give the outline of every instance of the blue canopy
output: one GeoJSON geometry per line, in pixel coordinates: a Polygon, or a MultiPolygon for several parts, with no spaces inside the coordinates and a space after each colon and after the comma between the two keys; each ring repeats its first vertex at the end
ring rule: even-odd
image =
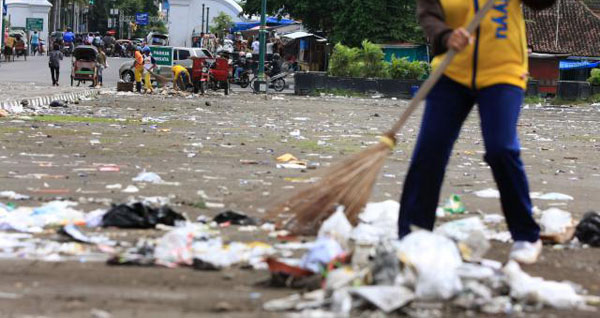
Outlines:
{"type": "MultiPolygon", "coordinates": [[[[231,30],[231,32],[238,32],[248,30],[256,27],[260,25],[260,21],[254,21],[252,22],[237,22],[231,30]]],[[[280,19],[276,17],[267,17],[266,22],[267,25],[270,26],[288,25],[292,24],[297,23],[296,21],[288,19],[280,19]]]]}
{"type": "Polygon", "coordinates": [[[560,67],[559,65],[560,70],[567,70],[580,69],[595,68],[599,66],[600,62],[579,61],[571,60],[561,60],[560,63],[560,67]]]}

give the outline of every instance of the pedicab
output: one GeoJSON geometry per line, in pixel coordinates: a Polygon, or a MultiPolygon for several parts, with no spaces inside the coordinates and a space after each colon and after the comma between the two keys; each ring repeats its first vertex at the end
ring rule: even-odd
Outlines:
{"type": "Polygon", "coordinates": [[[16,31],[13,31],[8,35],[16,39],[15,40],[14,45],[13,58],[24,57],[24,60],[27,60],[28,51],[27,40],[24,32],[19,30],[16,31]]]}
{"type": "Polygon", "coordinates": [[[209,89],[216,91],[220,89],[224,89],[225,95],[228,95],[230,91],[230,84],[229,82],[230,72],[228,60],[224,58],[208,59],[210,58],[198,58],[194,57],[193,59],[192,72],[191,76],[194,87],[194,92],[204,94],[209,89]]]}
{"type": "Polygon", "coordinates": [[[72,59],[71,86],[73,86],[75,81],[78,81],[77,87],[82,83],[91,82],[95,85],[97,82],[98,75],[97,64],[97,60],[98,50],[93,46],[87,45],[83,45],[75,48],[73,52],[72,59]]]}

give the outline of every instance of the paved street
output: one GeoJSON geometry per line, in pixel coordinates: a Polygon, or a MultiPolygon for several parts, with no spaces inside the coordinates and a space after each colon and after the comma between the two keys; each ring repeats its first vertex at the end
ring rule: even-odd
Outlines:
{"type": "MultiPolygon", "coordinates": [[[[6,82],[35,83],[39,85],[51,86],[52,82],[50,72],[48,65],[48,56],[29,56],[25,62],[22,58],[14,60],[16,62],[0,63],[0,82],[6,82]]],[[[118,80],[118,70],[121,64],[129,59],[123,58],[108,58],[109,68],[105,70],[103,78],[104,86],[110,88],[115,87],[118,80]]],[[[71,61],[71,57],[65,57],[61,64],[60,73],[60,86],[70,86],[71,61]]]]}
{"type": "MultiPolygon", "coordinates": [[[[157,198],[170,201],[173,208],[192,219],[213,217],[224,210],[231,209],[262,217],[261,209],[311,180],[304,170],[277,168],[276,158],[286,152],[318,165],[316,173],[373,143],[407,105],[404,101],[332,97],[273,96],[269,99],[243,92],[225,96],[220,93],[193,98],[106,93],[95,99],[67,107],[44,110],[42,116],[0,119],[0,191],[8,190],[30,196],[28,200],[14,202],[19,206],[40,206],[59,197],[80,203],[74,208],[87,212],[134,200],[157,198]],[[131,181],[144,170],[158,174],[164,181],[157,184],[131,181]],[[135,184],[137,193],[124,190],[135,184]]],[[[190,268],[166,268],[116,267],[93,261],[92,246],[68,242],[60,253],[48,255],[51,246],[28,249],[25,255],[61,262],[41,262],[25,258],[0,261],[0,296],[0,317],[89,317],[92,309],[107,311],[114,317],[216,317],[215,311],[228,311],[227,317],[283,317],[260,310],[263,302],[295,291],[268,286],[269,274],[266,270],[251,270],[238,266],[220,271],[195,271],[190,268]]],[[[524,162],[529,173],[532,192],[563,192],[574,197],[571,201],[533,200],[540,210],[554,207],[570,211],[577,218],[600,205],[599,189],[598,150],[600,113],[597,107],[545,108],[532,106],[524,109],[520,127],[524,162]]],[[[460,193],[470,216],[501,213],[499,199],[477,197],[473,192],[495,186],[489,167],[482,161],[483,147],[477,114],[473,111],[454,150],[443,190],[442,199],[460,193]]],[[[560,249],[546,246],[539,264],[523,267],[529,274],[555,280],[569,280],[581,285],[592,294],[600,294],[600,277],[596,274],[599,260],[597,250],[564,246],[560,249]]],[[[396,150],[388,159],[374,190],[372,202],[399,198],[419,124],[420,110],[402,131],[396,150]]],[[[116,250],[126,250],[140,239],[157,239],[166,234],[163,230],[131,230],[112,228],[81,228],[88,236],[103,235],[120,242],[116,250]]],[[[232,226],[215,229],[227,241],[279,243],[268,232],[232,226]]],[[[505,262],[511,244],[492,241],[493,247],[485,257],[505,262]]],[[[53,227],[35,235],[41,244],[64,238],[53,227]]],[[[523,313],[520,317],[560,317],[562,313],[547,309],[541,312],[523,313]]],[[[454,317],[462,314],[447,307],[442,313],[415,317],[454,317]]],[[[569,317],[597,317],[593,312],[569,311],[569,317]]],[[[486,224],[492,231],[506,231],[505,224],[486,224]]],[[[449,215],[439,220],[439,225],[464,216],[449,215]]],[[[419,301],[410,306],[418,311],[419,301]]],[[[472,317],[486,317],[472,312],[472,317]]]]}

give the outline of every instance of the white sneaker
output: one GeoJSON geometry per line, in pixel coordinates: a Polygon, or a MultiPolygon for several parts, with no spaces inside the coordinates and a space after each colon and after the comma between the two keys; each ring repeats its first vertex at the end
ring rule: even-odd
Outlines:
{"type": "Polygon", "coordinates": [[[516,241],[513,246],[510,253],[510,258],[522,264],[532,264],[536,263],[542,251],[542,243],[540,239],[534,243],[529,242],[525,241],[516,241]]]}

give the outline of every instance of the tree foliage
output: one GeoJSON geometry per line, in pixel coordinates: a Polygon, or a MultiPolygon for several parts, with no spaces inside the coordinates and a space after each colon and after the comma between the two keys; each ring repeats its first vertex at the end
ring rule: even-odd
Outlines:
{"type": "Polygon", "coordinates": [[[351,48],[340,43],[336,44],[329,62],[329,74],[333,76],[344,77],[388,78],[397,79],[408,79],[413,80],[420,79],[424,79],[430,71],[429,64],[422,61],[415,61],[411,62],[404,58],[399,58],[393,57],[391,63],[384,61],[385,54],[379,45],[363,40],[361,48],[351,48]]]}
{"type": "MultiPolygon", "coordinates": [[[[282,15],[289,14],[292,18],[301,20],[306,27],[313,32],[320,31],[325,32],[332,41],[352,46],[359,46],[364,39],[377,43],[396,41],[417,42],[423,42],[422,32],[416,20],[416,1],[412,0],[331,0],[325,1],[303,0],[269,0],[267,10],[269,15],[282,15]]],[[[242,4],[245,14],[259,14],[261,0],[246,0],[242,4]]]]}
{"type": "Polygon", "coordinates": [[[226,30],[228,30],[232,28],[234,24],[233,19],[227,14],[223,12],[220,12],[217,16],[212,19],[213,24],[210,28],[211,33],[218,35],[219,38],[223,38],[225,34],[226,30]]]}

